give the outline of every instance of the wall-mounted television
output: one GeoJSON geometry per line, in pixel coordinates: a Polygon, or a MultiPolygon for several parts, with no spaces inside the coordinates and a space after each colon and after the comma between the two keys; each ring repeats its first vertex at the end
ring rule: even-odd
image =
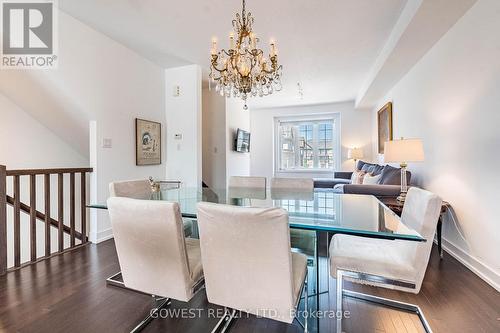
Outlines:
{"type": "Polygon", "coordinates": [[[241,129],[238,128],[237,133],[236,131],[235,146],[235,151],[238,152],[246,153],[250,152],[250,133],[241,129]]]}

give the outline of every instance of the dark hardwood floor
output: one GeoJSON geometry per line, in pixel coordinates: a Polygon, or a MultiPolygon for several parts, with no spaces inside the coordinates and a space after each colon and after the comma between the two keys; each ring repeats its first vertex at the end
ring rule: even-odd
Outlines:
{"type": "MultiPolygon", "coordinates": [[[[96,245],[91,245],[10,273],[0,279],[0,332],[127,332],[149,312],[152,297],[105,285],[105,279],[120,269],[112,240],[96,245]]],[[[364,286],[347,284],[347,288],[417,304],[422,308],[434,332],[500,332],[500,294],[447,254],[441,262],[434,248],[421,293],[417,295],[364,286]]],[[[350,318],[342,321],[342,332],[424,332],[416,315],[350,299],[344,299],[345,309],[351,312],[350,318]]],[[[209,310],[214,311],[219,308],[208,303],[202,289],[189,304],[173,301],[171,309],[200,309],[201,317],[194,319],[167,318],[155,320],[144,332],[210,332],[217,319],[209,315],[209,310]]],[[[299,324],[289,325],[252,317],[238,319],[230,332],[279,332],[288,333],[303,332],[299,324]]],[[[335,308],[335,280],[329,278],[329,284],[323,280],[322,288],[329,288],[330,293],[322,295],[320,309],[326,310],[335,308]]],[[[335,332],[335,320],[321,319],[320,324],[321,332],[335,332]]],[[[321,270],[325,273],[326,257],[321,270]]]]}

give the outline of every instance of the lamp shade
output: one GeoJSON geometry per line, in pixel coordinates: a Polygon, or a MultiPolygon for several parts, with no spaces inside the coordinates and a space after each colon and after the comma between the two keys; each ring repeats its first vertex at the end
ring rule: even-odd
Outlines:
{"type": "Polygon", "coordinates": [[[385,142],[384,151],[384,162],[388,163],[395,162],[415,162],[424,161],[424,153],[423,144],[421,139],[403,139],[390,141],[385,142]]]}
{"type": "Polygon", "coordinates": [[[360,148],[352,148],[348,150],[348,159],[359,159],[363,158],[363,150],[360,148]]]}

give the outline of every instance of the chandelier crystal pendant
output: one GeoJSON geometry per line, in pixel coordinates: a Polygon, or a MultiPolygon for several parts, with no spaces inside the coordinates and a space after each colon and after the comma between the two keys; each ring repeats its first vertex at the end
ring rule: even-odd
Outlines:
{"type": "Polygon", "coordinates": [[[250,12],[246,13],[245,0],[243,0],[243,4],[241,16],[237,12],[236,19],[232,21],[234,32],[231,32],[229,38],[230,42],[230,46],[228,50],[222,49],[217,52],[217,41],[212,39],[211,62],[209,78],[209,88],[212,84],[216,84],[215,89],[221,96],[228,97],[240,97],[244,102],[244,109],[248,110],[247,101],[248,98],[257,96],[261,97],[269,95],[282,89],[281,79],[282,73],[282,66],[278,64],[277,48],[274,41],[270,41],[270,49],[269,58],[265,57],[263,49],[258,49],[257,44],[259,40],[253,32],[252,27],[254,20],[250,12]]]}

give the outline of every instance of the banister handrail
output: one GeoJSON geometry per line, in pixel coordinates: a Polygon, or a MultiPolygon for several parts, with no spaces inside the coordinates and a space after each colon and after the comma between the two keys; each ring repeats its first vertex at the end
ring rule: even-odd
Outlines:
{"type": "Polygon", "coordinates": [[[50,169],[26,169],[10,170],[6,170],[6,176],[14,176],[35,175],[55,174],[68,173],[79,173],[83,172],[88,173],[93,172],[93,168],[54,168],[50,169]]]}

